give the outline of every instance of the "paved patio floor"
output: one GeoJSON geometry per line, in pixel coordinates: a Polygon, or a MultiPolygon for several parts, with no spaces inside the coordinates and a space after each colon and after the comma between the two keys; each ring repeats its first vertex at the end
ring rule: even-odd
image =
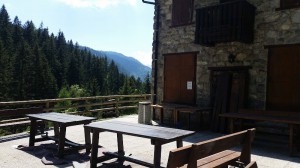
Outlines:
{"type": "MultiPolygon", "coordinates": [[[[60,165],[45,165],[41,160],[51,147],[52,141],[45,141],[37,144],[37,146],[29,149],[25,147],[18,149],[16,147],[22,145],[27,147],[29,140],[28,133],[24,134],[19,134],[18,137],[16,135],[5,140],[4,137],[0,138],[0,168],[51,168],[66,167],[85,168],[89,167],[88,157],[86,155],[79,153],[75,155],[70,155],[65,158],[65,163],[60,165]]],[[[269,146],[271,145],[263,145],[259,143],[254,143],[252,149],[252,160],[257,161],[259,168],[300,168],[300,157],[288,157],[288,147],[269,146]]],[[[155,150],[148,139],[124,135],[124,148],[127,155],[149,162],[153,162],[153,151],[155,150]]],[[[104,132],[100,134],[100,140],[99,144],[103,146],[108,150],[113,151],[117,151],[117,141],[116,134],[104,132]]],[[[78,143],[84,143],[84,134],[82,125],[67,128],[67,138],[78,143]]],[[[220,136],[220,134],[209,132],[200,132],[192,136],[184,139],[183,145],[186,145],[220,136]]],[[[162,145],[162,164],[164,167],[167,163],[168,154],[170,150],[176,148],[175,142],[162,145]]],[[[137,123],[137,115],[132,115],[113,119],[129,122],[133,122],[137,123]]],[[[125,164],[135,168],[143,167],[126,161],[125,164]]],[[[106,167],[101,164],[98,164],[99,167],[106,167]]],[[[53,131],[49,131],[49,134],[53,134],[53,131]]]]}

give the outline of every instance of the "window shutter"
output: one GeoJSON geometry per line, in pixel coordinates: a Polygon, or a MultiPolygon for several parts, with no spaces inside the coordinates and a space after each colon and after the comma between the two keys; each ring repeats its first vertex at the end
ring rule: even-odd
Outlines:
{"type": "Polygon", "coordinates": [[[173,0],[172,13],[172,26],[178,26],[185,25],[191,23],[192,19],[193,9],[193,0],[173,0]]]}

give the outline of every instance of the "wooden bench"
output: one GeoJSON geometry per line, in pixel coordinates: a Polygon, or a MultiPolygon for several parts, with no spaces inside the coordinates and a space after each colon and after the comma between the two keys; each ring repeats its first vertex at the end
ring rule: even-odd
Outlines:
{"type": "Polygon", "coordinates": [[[186,113],[188,114],[188,118],[187,122],[189,130],[190,128],[190,115],[194,113],[200,113],[200,122],[199,124],[202,128],[203,124],[203,112],[210,112],[212,111],[212,107],[200,107],[187,105],[177,104],[153,104],[151,106],[153,110],[154,111],[159,110],[160,112],[160,123],[163,124],[164,120],[164,112],[167,111],[171,111],[173,116],[173,126],[177,126],[179,118],[179,113],[186,113]]]}
{"type": "Polygon", "coordinates": [[[280,111],[274,111],[258,110],[244,109],[240,109],[238,113],[225,113],[218,115],[221,117],[225,117],[229,119],[229,129],[231,133],[235,131],[235,120],[241,120],[240,122],[240,126],[238,127],[242,128],[243,120],[264,121],[272,122],[277,123],[281,123],[288,124],[289,128],[289,151],[290,155],[294,155],[295,154],[295,150],[300,145],[296,146],[295,147],[295,142],[294,138],[295,134],[294,133],[297,128],[300,124],[300,112],[280,111]]]}
{"type": "Polygon", "coordinates": [[[225,167],[227,168],[229,164],[236,167],[257,168],[256,162],[251,162],[251,142],[254,140],[255,128],[243,131],[213,139],[201,142],[186,146],[170,151],[168,161],[167,168],[175,168],[180,167],[195,168],[199,167],[212,168],[217,168],[225,167]],[[239,146],[241,147],[241,152],[229,149],[239,146]]]}
{"type": "MultiPolygon", "coordinates": [[[[0,120],[1,118],[0,124],[0,128],[11,127],[22,125],[30,125],[30,120],[24,115],[29,114],[41,113],[43,112],[43,108],[39,107],[33,107],[29,108],[25,108],[9,109],[0,110],[0,120]]],[[[16,130],[14,129],[13,129],[14,131],[16,130]]]]}

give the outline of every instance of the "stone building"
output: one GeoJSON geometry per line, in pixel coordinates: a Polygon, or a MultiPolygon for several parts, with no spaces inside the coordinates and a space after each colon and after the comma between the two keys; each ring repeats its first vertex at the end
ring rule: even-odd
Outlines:
{"type": "MultiPolygon", "coordinates": [[[[245,96],[245,101],[242,106],[247,108],[300,111],[300,70],[297,65],[300,65],[300,0],[155,0],[156,5],[154,20],[153,59],[153,78],[154,82],[153,91],[156,96],[154,101],[158,103],[164,102],[190,104],[198,106],[208,106],[213,105],[216,98],[216,82],[212,73],[218,71],[238,71],[247,72],[247,75],[242,81],[243,96],[245,96]],[[207,19],[207,24],[212,24],[216,30],[213,33],[212,27],[200,36],[202,32],[198,32],[203,23],[202,19],[207,19]],[[207,12],[203,17],[198,10],[203,8],[214,6],[219,14],[214,14],[207,12]],[[226,9],[224,5],[232,3],[243,3],[252,9],[248,10],[240,6],[226,9]],[[225,29],[230,23],[222,23],[222,17],[239,23],[233,23],[234,27],[225,29]],[[237,31],[234,38],[226,38],[226,31],[237,31]],[[215,38],[215,42],[203,42],[204,34],[208,37],[215,38]],[[245,25],[245,18],[250,24],[245,25]],[[234,10],[233,14],[229,12],[234,10]],[[245,31],[239,29],[248,29],[245,31]]],[[[231,80],[229,89],[234,89],[235,80],[231,80]]],[[[240,84],[236,87],[240,90],[240,84]]]]}

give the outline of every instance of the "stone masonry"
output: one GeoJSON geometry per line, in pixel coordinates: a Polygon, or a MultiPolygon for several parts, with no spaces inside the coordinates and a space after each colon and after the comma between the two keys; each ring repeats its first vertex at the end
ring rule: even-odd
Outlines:
{"type": "MultiPolygon", "coordinates": [[[[163,54],[174,53],[192,52],[196,51],[200,53],[197,56],[197,74],[196,78],[197,88],[197,105],[208,105],[210,92],[209,73],[208,67],[217,66],[244,66],[249,65],[253,67],[249,72],[250,76],[249,87],[249,102],[248,106],[251,108],[265,108],[267,74],[268,50],[265,46],[271,45],[294,44],[300,43],[300,8],[296,8],[283,10],[276,10],[280,5],[280,0],[247,0],[256,7],[254,43],[250,44],[246,44],[238,42],[222,43],[217,44],[213,47],[206,47],[194,43],[195,37],[195,22],[196,14],[195,9],[204,6],[218,4],[220,0],[194,0],[194,9],[193,24],[177,27],[171,27],[172,11],[172,0],[156,0],[160,5],[160,18],[158,60],[157,64],[158,68],[157,91],[157,99],[160,103],[163,98],[164,61],[163,54]],[[234,63],[229,63],[227,58],[230,53],[236,55],[236,59],[234,63]]],[[[155,45],[155,38],[153,45],[155,45]]]]}

